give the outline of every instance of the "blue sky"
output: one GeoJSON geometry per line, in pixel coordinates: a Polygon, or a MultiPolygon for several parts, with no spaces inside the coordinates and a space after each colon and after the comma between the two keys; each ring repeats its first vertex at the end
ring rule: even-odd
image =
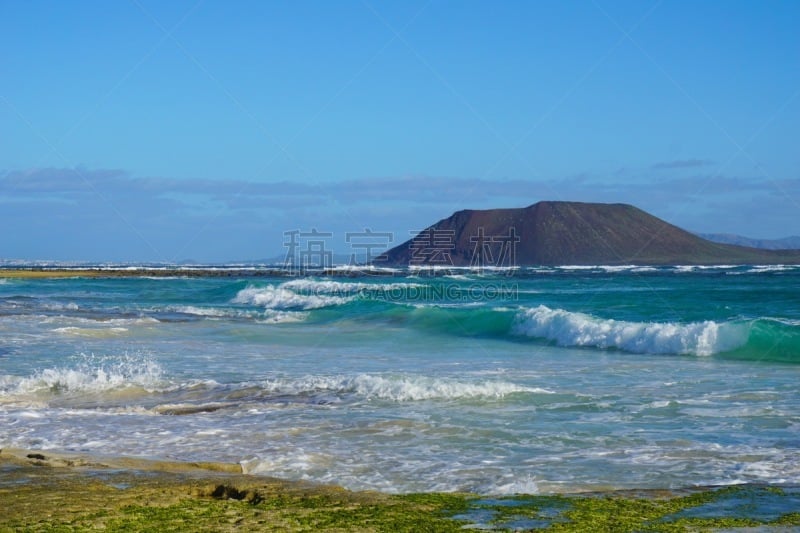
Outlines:
{"type": "Polygon", "coordinates": [[[800,232],[800,2],[715,1],[453,1],[221,2],[83,1],[75,2],[0,0],[0,224],[0,258],[112,261],[217,261],[266,258],[282,253],[286,230],[333,232],[329,245],[337,253],[348,253],[344,233],[366,229],[393,232],[397,241],[461,208],[522,207],[543,199],[632,203],[686,229],[774,239],[800,232]]]}

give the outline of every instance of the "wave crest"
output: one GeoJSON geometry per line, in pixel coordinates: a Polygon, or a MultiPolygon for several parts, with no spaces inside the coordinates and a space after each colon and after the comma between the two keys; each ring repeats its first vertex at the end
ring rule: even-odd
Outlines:
{"type": "Polygon", "coordinates": [[[514,334],[546,339],[554,342],[560,346],[584,346],[605,349],[614,348],[634,353],[711,355],[732,350],[743,346],[748,341],[748,328],[746,324],[708,321],[689,323],[650,323],[622,321],[598,318],[587,314],[551,308],[541,305],[535,308],[522,310],[517,316],[513,329],[514,334]]]}
{"type": "Polygon", "coordinates": [[[308,310],[343,304],[350,301],[355,297],[347,297],[318,294],[302,294],[291,290],[283,285],[276,286],[269,285],[262,287],[249,286],[239,291],[232,301],[234,303],[260,306],[274,310],[308,310]]]}
{"type": "Polygon", "coordinates": [[[312,376],[297,380],[270,380],[263,383],[264,387],[276,393],[297,395],[307,393],[329,392],[339,394],[355,394],[366,399],[376,399],[400,402],[407,401],[436,400],[453,400],[479,398],[493,398],[500,399],[514,393],[529,393],[552,394],[546,389],[523,386],[509,382],[497,381],[468,382],[444,378],[432,378],[421,376],[388,376],[368,374],[360,374],[352,377],[312,376]]]}
{"type": "Polygon", "coordinates": [[[298,292],[316,294],[351,295],[362,293],[393,291],[399,291],[405,289],[416,289],[425,287],[426,285],[418,283],[407,283],[403,282],[385,283],[345,282],[330,280],[296,279],[281,284],[279,287],[288,289],[298,292]]]}
{"type": "Polygon", "coordinates": [[[47,393],[53,394],[80,393],[96,393],[133,387],[154,390],[163,384],[163,371],[160,365],[151,359],[139,356],[130,356],[102,358],[91,356],[84,356],[84,361],[74,368],[49,368],[37,371],[29,377],[21,378],[1,394],[11,396],[47,393]]]}

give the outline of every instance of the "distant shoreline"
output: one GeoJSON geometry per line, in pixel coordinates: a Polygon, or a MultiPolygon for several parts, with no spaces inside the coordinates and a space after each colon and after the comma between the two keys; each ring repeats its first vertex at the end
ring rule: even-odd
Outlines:
{"type": "Polygon", "coordinates": [[[279,269],[257,269],[253,268],[239,269],[218,269],[206,268],[194,269],[172,268],[148,268],[144,267],[128,268],[83,267],[69,268],[62,268],[34,267],[30,268],[0,268],[0,278],[30,279],[41,278],[75,278],[79,277],[106,278],[166,277],[213,277],[268,276],[281,272],[279,269]]]}
{"type": "Polygon", "coordinates": [[[778,270],[799,269],[800,265],[791,263],[769,264],[710,264],[706,265],[688,264],[661,265],[633,264],[618,265],[614,264],[537,266],[493,267],[479,267],[444,265],[414,265],[398,267],[381,267],[370,265],[337,265],[326,267],[310,267],[301,269],[292,267],[249,265],[245,266],[231,265],[189,267],[185,266],[148,266],[144,265],[116,266],[89,265],[85,266],[49,266],[31,265],[0,266],[0,279],[52,279],[75,278],[250,278],[273,277],[280,278],[304,276],[375,277],[402,277],[411,274],[434,277],[471,273],[492,274],[502,276],[521,276],[560,273],[603,274],[624,273],[643,274],[647,273],[710,272],[714,270],[749,269],[750,273],[766,272],[778,270]]]}

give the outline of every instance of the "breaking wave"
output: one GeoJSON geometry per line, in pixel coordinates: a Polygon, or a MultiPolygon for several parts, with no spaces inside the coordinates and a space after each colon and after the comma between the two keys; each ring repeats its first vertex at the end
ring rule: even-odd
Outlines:
{"type": "Polygon", "coordinates": [[[305,294],[291,290],[283,285],[276,286],[269,285],[262,287],[249,286],[239,291],[232,301],[234,303],[259,306],[274,310],[308,310],[344,304],[352,300],[355,296],[336,296],[321,294],[305,294]]]}
{"type": "Polygon", "coordinates": [[[332,280],[297,279],[283,283],[278,287],[289,289],[296,292],[318,294],[351,295],[362,293],[393,291],[400,291],[406,289],[414,289],[426,287],[426,285],[418,283],[406,283],[402,282],[386,283],[344,282],[332,280]]]}
{"type": "Polygon", "coordinates": [[[747,344],[750,326],[746,323],[705,321],[689,323],[656,323],[634,322],[598,318],[587,314],[551,308],[541,305],[535,308],[525,309],[519,313],[512,330],[514,334],[546,339],[562,346],[594,347],[604,349],[617,349],[634,353],[711,355],[739,348],[747,344]]]}
{"type": "Polygon", "coordinates": [[[3,380],[0,384],[0,397],[13,398],[28,395],[60,395],[76,393],[98,393],[134,387],[146,390],[154,390],[164,385],[163,370],[158,363],[147,357],[140,356],[102,357],[84,355],[81,362],[74,367],[59,367],[42,369],[27,377],[3,380]]]}
{"type": "Polygon", "coordinates": [[[337,394],[354,394],[367,400],[376,399],[400,402],[407,401],[434,400],[454,400],[480,398],[489,398],[500,399],[512,394],[527,393],[549,394],[553,392],[543,388],[527,387],[504,381],[465,381],[452,379],[405,375],[391,376],[368,374],[360,374],[352,377],[330,376],[311,376],[301,379],[276,379],[262,382],[262,386],[273,393],[295,395],[326,392],[337,394]]]}
{"type": "Polygon", "coordinates": [[[360,298],[383,299],[388,296],[395,300],[410,296],[408,291],[418,291],[413,294],[418,294],[426,289],[427,285],[415,283],[382,283],[344,282],[332,280],[296,279],[276,285],[257,286],[249,285],[238,292],[231,303],[253,305],[275,310],[309,310],[345,304],[360,298]]]}

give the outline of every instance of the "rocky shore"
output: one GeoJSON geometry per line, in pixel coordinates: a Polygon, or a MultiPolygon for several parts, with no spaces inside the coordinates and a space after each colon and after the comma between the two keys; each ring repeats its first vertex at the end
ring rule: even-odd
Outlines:
{"type": "Polygon", "coordinates": [[[748,486],[681,490],[607,492],[573,495],[524,495],[496,498],[467,494],[440,493],[395,495],[372,492],[351,492],[335,486],[317,485],[242,474],[239,464],[215,463],[195,463],[50,453],[41,450],[0,450],[0,531],[80,531],[101,529],[113,531],[459,531],[465,528],[504,531],[538,530],[559,531],[694,531],[702,530],[788,531],[800,526],[800,488],[748,486]]]}

